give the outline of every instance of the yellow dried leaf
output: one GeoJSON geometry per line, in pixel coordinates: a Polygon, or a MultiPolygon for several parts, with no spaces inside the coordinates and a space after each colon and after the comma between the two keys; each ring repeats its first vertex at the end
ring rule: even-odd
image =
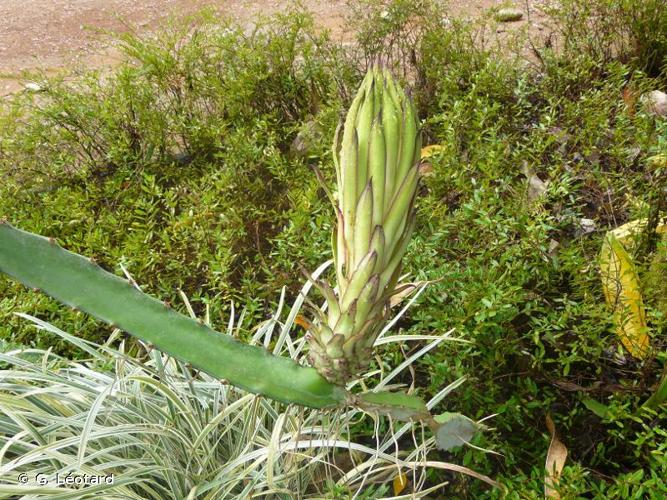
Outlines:
{"type": "MultiPolygon", "coordinates": [[[[644,231],[648,222],[648,219],[644,218],[642,219],[638,219],[627,223],[613,230],[609,231],[629,252],[633,249],[638,235],[644,231]]],[[[667,234],[667,224],[663,223],[659,223],[655,228],[656,233],[663,235],[667,234]]]]}
{"type": "Polygon", "coordinates": [[[667,168],[667,154],[663,153],[662,154],[658,154],[648,158],[648,165],[656,169],[663,168],[667,168]]]}
{"type": "Polygon", "coordinates": [[[642,298],[639,279],[630,256],[613,232],[608,232],[603,243],[600,258],[600,263],[603,291],[607,302],[613,311],[613,316],[617,334],[625,347],[633,357],[644,359],[649,353],[649,339],[647,332],[646,314],[642,298]]]}
{"type": "Polygon", "coordinates": [[[400,495],[406,487],[408,483],[407,475],[403,473],[399,473],[393,480],[393,488],[394,496],[400,495]]]}
{"type": "Polygon", "coordinates": [[[433,156],[435,154],[444,150],[444,147],[441,145],[430,145],[423,147],[421,150],[421,158],[422,160],[429,157],[433,156]]]}
{"type": "Polygon", "coordinates": [[[439,145],[430,145],[421,149],[421,162],[419,168],[419,172],[422,177],[428,177],[434,175],[434,171],[433,166],[427,159],[440,151],[444,150],[443,146],[439,145]]]}
{"type": "Polygon", "coordinates": [[[545,483],[545,499],[560,499],[560,495],[557,490],[559,479],[567,457],[568,451],[565,445],[558,439],[553,421],[548,414],[546,417],[546,426],[551,436],[551,440],[546,459],[545,466],[546,470],[545,483]]]}
{"type": "Polygon", "coordinates": [[[309,330],[310,329],[312,325],[311,324],[304,316],[299,314],[295,317],[294,322],[296,324],[307,330],[309,330]]]}

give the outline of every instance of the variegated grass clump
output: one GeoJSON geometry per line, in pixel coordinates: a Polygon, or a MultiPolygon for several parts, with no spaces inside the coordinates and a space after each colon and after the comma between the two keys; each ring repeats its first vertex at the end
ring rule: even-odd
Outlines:
{"type": "Polygon", "coordinates": [[[401,262],[410,240],[415,221],[414,204],[417,189],[421,139],[418,120],[412,101],[395,82],[387,70],[374,67],[368,72],[348,112],[342,131],[337,131],[334,147],[338,192],[334,206],[337,216],[337,228],[333,243],[337,284],[336,291],[322,281],[317,284],[328,302],[328,314],[311,327],[310,344],[310,359],[312,364],[330,382],[342,385],[366,368],[371,358],[373,344],[386,318],[389,299],[395,292],[401,269],[401,262]]]}
{"type": "MultiPolygon", "coordinates": [[[[434,468],[462,472],[492,483],[488,478],[455,464],[427,460],[428,451],[435,447],[434,438],[421,440],[420,424],[409,422],[382,434],[377,428],[375,448],[350,441],[349,426],[365,416],[360,409],[324,411],[279,403],[235,388],[154,349],[142,361],[126,354],[123,341],[117,348],[119,330],[102,346],[76,338],[37,318],[21,314],[41,330],[53,333],[90,355],[84,362],[65,359],[48,350],[19,349],[0,354],[0,498],[39,495],[57,498],[214,499],[221,498],[319,498],[329,495],[333,488],[354,494],[375,492],[387,486],[398,473],[405,473],[412,485],[404,497],[426,494],[442,487],[442,483],[425,487],[425,469],[434,468]],[[113,477],[113,483],[82,486],[57,484],[69,475],[80,478],[84,475],[113,477]],[[412,433],[414,446],[399,452],[398,441],[404,435],[412,433]]],[[[284,322],[280,322],[284,293],[275,316],[256,329],[252,343],[278,346],[278,352],[301,360],[304,340],[292,340],[289,333],[309,287],[308,283],[284,322]]],[[[415,360],[419,353],[381,379],[380,386],[386,386],[415,360]]],[[[464,380],[458,380],[438,393],[427,405],[431,409],[464,380]]],[[[430,342],[419,352],[423,354],[445,340],[447,336],[413,336],[430,342]]],[[[226,334],[237,335],[244,318],[230,318],[226,334]]],[[[383,343],[411,340],[402,336],[381,338],[383,343]]]]}

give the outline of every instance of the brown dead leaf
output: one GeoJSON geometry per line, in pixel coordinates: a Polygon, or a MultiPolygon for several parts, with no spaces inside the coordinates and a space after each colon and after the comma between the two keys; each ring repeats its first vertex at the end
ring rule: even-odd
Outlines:
{"type": "Polygon", "coordinates": [[[419,166],[419,172],[421,176],[426,177],[434,175],[434,169],[432,163],[427,159],[432,156],[441,152],[444,151],[444,147],[440,145],[428,145],[421,149],[421,162],[419,166]]]}
{"type": "Polygon", "coordinates": [[[543,181],[539,178],[528,164],[524,163],[522,167],[522,172],[528,180],[528,198],[530,201],[534,201],[541,197],[547,190],[548,182],[543,181]]]}
{"type": "Polygon", "coordinates": [[[396,287],[395,292],[391,296],[389,300],[390,306],[392,309],[401,303],[407,298],[411,296],[415,291],[424,285],[435,282],[436,281],[424,281],[420,280],[420,281],[406,283],[400,284],[396,287]]]}
{"type": "Polygon", "coordinates": [[[545,499],[560,499],[560,495],[557,490],[559,479],[567,457],[568,451],[564,444],[558,439],[553,421],[549,414],[546,417],[546,425],[551,437],[551,442],[547,454],[545,466],[546,470],[545,483],[545,499]]]}
{"type": "Polygon", "coordinates": [[[430,162],[426,161],[422,161],[419,165],[418,170],[419,170],[419,174],[423,177],[428,177],[434,175],[434,170],[433,166],[430,162]]]}
{"type": "Polygon", "coordinates": [[[636,110],[636,104],[639,96],[638,91],[629,86],[625,86],[622,91],[622,97],[628,111],[628,115],[631,117],[634,117],[636,110]]]}

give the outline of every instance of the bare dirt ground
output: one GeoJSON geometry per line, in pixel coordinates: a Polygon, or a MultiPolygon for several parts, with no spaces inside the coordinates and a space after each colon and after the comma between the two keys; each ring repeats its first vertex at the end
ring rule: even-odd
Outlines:
{"type": "MultiPolygon", "coordinates": [[[[118,56],[108,45],[100,31],[126,31],[130,29],[141,31],[152,31],[168,18],[188,15],[207,7],[213,8],[222,15],[230,16],[242,23],[249,24],[260,15],[268,15],[283,11],[288,7],[288,1],[280,0],[0,0],[0,96],[15,92],[23,87],[22,71],[39,69],[47,72],[76,63],[98,68],[113,65],[118,56]]],[[[302,3],[312,11],[318,24],[340,34],[343,30],[346,0],[306,0],[302,3]]],[[[456,15],[475,16],[488,9],[506,2],[502,0],[459,0],[450,3],[447,14],[456,15]]],[[[525,11],[527,4],[519,1],[516,6],[525,11]]],[[[513,23],[515,29],[527,22],[513,23]]]]}

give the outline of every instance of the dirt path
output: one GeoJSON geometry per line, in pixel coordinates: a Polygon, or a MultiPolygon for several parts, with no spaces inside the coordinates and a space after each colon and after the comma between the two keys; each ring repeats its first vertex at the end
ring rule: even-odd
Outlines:
{"type": "MultiPolygon", "coordinates": [[[[96,67],[103,66],[114,61],[113,51],[106,50],[100,30],[125,31],[130,28],[147,31],[153,30],[169,16],[179,17],[196,12],[206,7],[211,7],[222,14],[234,17],[241,22],[249,22],[261,14],[269,15],[284,10],[289,2],[281,0],[40,0],[0,0],[0,96],[21,88],[16,76],[23,70],[41,69],[46,71],[77,62],[96,67]]],[[[341,21],[339,13],[343,11],[345,0],[308,0],[306,4],[320,22],[329,27],[337,27],[341,21]]]]}
{"type": "MultiPolygon", "coordinates": [[[[289,2],[283,0],[6,0],[0,0],[0,95],[5,95],[22,88],[20,71],[39,69],[49,71],[77,62],[94,67],[103,67],[115,62],[114,52],[106,47],[99,30],[125,31],[130,28],[147,31],[155,30],[168,16],[182,16],[193,13],[205,7],[210,7],[224,15],[231,16],[242,23],[249,23],[260,14],[270,15],[285,10],[289,2]]],[[[304,5],[313,12],[318,24],[338,32],[342,30],[346,0],[304,0],[304,5]]],[[[503,0],[459,0],[451,2],[447,14],[452,15],[476,15],[489,8],[501,4],[503,0]]],[[[517,5],[526,5],[521,1],[517,5]]]]}

